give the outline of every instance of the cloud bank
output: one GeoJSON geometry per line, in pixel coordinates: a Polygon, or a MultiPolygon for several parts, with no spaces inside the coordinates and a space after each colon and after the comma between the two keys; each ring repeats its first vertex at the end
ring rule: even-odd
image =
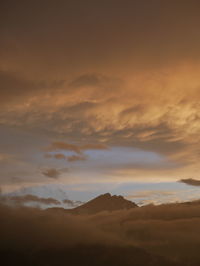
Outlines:
{"type": "Polygon", "coordinates": [[[200,180],[195,180],[197,179],[188,178],[190,179],[182,179],[178,181],[188,185],[195,186],[200,186],[200,180]]]}
{"type": "Polygon", "coordinates": [[[151,254],[155,254],[163,256],[172,260],[178,261],[183,264],[189,261],[191,265],[197,265],[200,260],[198,249],[199,237],[199,201],[193,203],[175,204],[156,206],[148,206],[129,210],[110,212],[104,212],[94,215],[73,216],[69,214],[64,210],[59,208],[52,211],[42,211],[37,209],[24,207],[12,208],[1,204],[0,209],[1,219],[0,223],[1,239],[1,243],[0,247],[1,251],[5,249],[18,251],[39,250],[61,250],[78,245],[84,245],[87,250],[87,245],[101,245],[105,247],[138,247],[145,250],[151,254]]]}

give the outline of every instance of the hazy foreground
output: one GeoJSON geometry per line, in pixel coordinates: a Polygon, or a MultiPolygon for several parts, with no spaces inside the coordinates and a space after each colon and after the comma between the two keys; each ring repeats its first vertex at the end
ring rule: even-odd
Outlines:
{"type": "Polygon", "coordinates": [[[0,210],[1,260],[3,261],[2,265],[97,265],[157,265],[161,266],[168,265],[189,265],[196,266],[200,265],[200,254],[199,250],[200,240],[200,201],[186,204],[174,204],[158,206],[149,206],[118,211],[108,212],[102,212],[97,214],[87,215],[75,215],[67,213],[65,210],[46,211],[32,208],[18,207],[13,208],[0,204],[0,210]]]}

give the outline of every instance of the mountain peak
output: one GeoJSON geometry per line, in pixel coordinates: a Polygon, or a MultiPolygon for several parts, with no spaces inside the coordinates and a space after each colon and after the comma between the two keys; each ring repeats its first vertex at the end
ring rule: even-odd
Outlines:
{"type": "Polygon", "coordinates": [[[78,207],[73,209],[73,213],[82,214],[93,214],[104,211],[113,211],[125,209],[129,209],[133,208],[138,207],[134,202],[127,200],[122,196],[113,195],[113,197],[110,193],[106,193],[106,194],[99,195],[99,196],[78,207]]]}
{"type": "Polygon", "coordinates": [[[103,199],[107,199],[112,197],[110,193],[104,193],[106,194],[102,194],[96,197],[95,199],[99,198],[103,199]]]}

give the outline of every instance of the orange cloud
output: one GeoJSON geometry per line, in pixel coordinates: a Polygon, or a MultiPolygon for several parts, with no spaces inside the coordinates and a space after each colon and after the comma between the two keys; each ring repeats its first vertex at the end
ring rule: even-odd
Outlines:
{"type": "Polygon", "coordinates": [[[73,156],[68,156],[67,159],[69,162],[79,161],[83,161],[87,159],[86,158],[85,156],[71,155],[73,156]]]}
{"type": "Polygon", "coordinates": [[[80,154],[85,150],[98,150],[107,149],[108,147],[104,144],[89,144],[79,145],[71,144],[64,142],[53,142],[51,145],[45,148],[46,151],[52,151],[63,150],[72,151],[78,154],[80,154]]]}
{"type": "MultiPolygon", "coordinates": [[[[199,77],[200,65],[200,43],[199,32],[200,22],[198,1],[185,1],[180,5],[179,1],[166,1],[162,4],[158,1],[145,1],[129,1],[124,9],[124,3],[110,1],[105,5],[100,2],[95,5],[76,4],[72,2],[56,5],[52,2],[48,4],[48,13],[45,4],[30,4],[25,13],[24,6],[20,4],[11,6],[7,3],[3,5],[1,19],[2,35],[0,47],[2,53],[0,65],[0,125],[6,128],[17,129],[21,132],[32,132],[33,136],[46,136],[47,141],[59,140],[46,147],[45,152],[59,152],[63,150],[74,152],[76,156],[82,156],[85,150],[96,149],[105,149],[110,146],[133,147],[156,152],[166,156],[171,160],[179,163],[183,167],[166,174],[171,177],[182,173],[198,175],[199,164],[200,122],[200,81],[199,77]]],[[[64,159],[63,155],[54,155],[59,159],[64,159]]],[[[25,139],[21,142],[23,146],[27,146],[25,139]]],[[[0,144],[4,145],[5,133],[0,144]]],[[[14,153],[11,143],[9,149],[14,153]]]]}

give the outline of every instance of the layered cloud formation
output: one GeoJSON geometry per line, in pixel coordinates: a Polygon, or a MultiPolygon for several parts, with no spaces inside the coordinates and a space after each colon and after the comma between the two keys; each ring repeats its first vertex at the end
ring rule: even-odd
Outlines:
{"type": "Polygon", "coordinates": [[[76,4],[72,1],[58,3],[32,1],[28,4],[23,1],[17,4],[4,1],[1,11],[1,33],[0,94],[0,116],[1,134],[0,145],[1,151],[0,162],[2,166],[1,185],[5,186],[11,183],[43,183],[62,178],[67,182],[77,182],[82,173],[82,179],[93,179],[94,174],[92,162],[93,154],[99,151],[101,155],[100,161],[113,151],[118,151],[118,157],[122,159],[128,146],[133,152],[133,159],[121,162],[119,166],[115,165],[116,156],[110,157],[105,166],[105,171],[95,162],[96,170],[95,181],[100,174],[106,179],[117,177],[129,179],[145,178],[170,179],[190,178],[191,175],[199,178],[200,109],[199,74],[200,67],[199,38],[199,30],[200,22],[198,1],[167,1],[161,5],[160,1],[117,2],[113,0],[97,4],[91,1],[76,4]],[[135,148],[143,156],[139,163],[135,158],[135,148]],[[147,158],[151,155],[160,163],[149,163],[147,158]]]}

